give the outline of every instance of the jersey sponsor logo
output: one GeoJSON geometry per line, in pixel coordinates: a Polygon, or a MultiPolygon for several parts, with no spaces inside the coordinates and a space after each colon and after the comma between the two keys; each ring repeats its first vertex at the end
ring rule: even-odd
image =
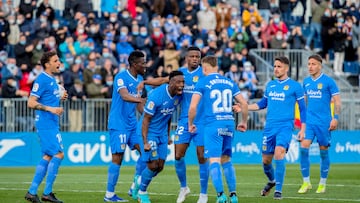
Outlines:
{"type": "Polygon", "coordinates": [[[287,86],[286,84],[283,89],[284,90],[288,90],[289,88],[288,84],[287,86]]]}
{"type": "Polygon", "coordinates": [[[315,90],[309,89],[311,90],[307,90],[306,92],[309,98],[322,98],[322,94],[321,90],[313,91],[315,90]]]}
{"type": "Polygon", "coordinates": [[[318,89],[322,89],[323,88],[323,84],[321,83],[320,82],[317,86],[318,89]]]}
{"type": "Polygon", "coordinates": [[[147,107],[149,110],[153,110],[153,109],[155,105],[153,101],[150,101],[147,106],[147,107]]]}
{"type": "Polygon", "coordinates": [[[163,109],[159,112],[162,113],[165,117],[165,115],[169,115],[170,113],[170,115],[174,112],[175,108],[165,108],[167,109],[163,109]]]}
{"type": "Polygon", "coordinates": [[[123,86],[124,85],[124,81],[122,79],[118,79],[117,82],[118,87],[119,86],[123,86]]]}
{"type": "Polygon", "coordinates": [[[36,82],[33,86],[32,90],[33,92],[37,92],[39,88],[39,84],[37,83],[36,82]]]}
{"type": "Polygon", "coordinates": [[[198,76],[194,76],[192,81],[194,82],[198,82],[199,78],[198,76]]]}
{"type": "Polygon", "coordinates": [[[177,98],[174,102],[174,104],[175,106],[179,104],[179,100],[177,98]]]}
{"type": "Polygon", "coordinates": [[[0,158],[4,157],[4,155],[8,153],[11,150],[17,147],[24,146],[25,146],[25,142],[23,140],[19,139],[4,139],[0,141],[0,158]]]}
{"type": "Polygon", "coordinates": [[[283,92],[270,91],[269,93],[269,97],[271,97],[271,100],[275,100],[284,101],[285,99],[285,93],[283,92]]]}

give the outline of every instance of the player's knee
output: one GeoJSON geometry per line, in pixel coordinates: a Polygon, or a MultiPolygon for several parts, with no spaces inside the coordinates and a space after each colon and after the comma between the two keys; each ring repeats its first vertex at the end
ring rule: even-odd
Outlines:
{"type": "Polygon", "coordinates": [[[112,163],[119,165],[121,165],[123,157],[123,153],[119,153],[117,154],[113,154],[112,157],[112,163]]]}
{"type": "Polygon", "coordinates": [[[221,163],[223,164],[230,161],[232,159],[228,156],[224,155],[221,157],[221,163]]]}
{"type": "Polygon", "coordinates": [[[151,161],[148,165],[148,167],[151,171],[156,172],[159,170],[159,163],[156,161],[151,161]]]}

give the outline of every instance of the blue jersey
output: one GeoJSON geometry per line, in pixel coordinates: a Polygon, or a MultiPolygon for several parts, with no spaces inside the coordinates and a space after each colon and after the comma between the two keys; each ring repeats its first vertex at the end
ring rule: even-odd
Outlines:
{"type": "Polygon", "coordinates": [[[150,134],[153,136],[168,136],[168,121],[170,120],[173,113],[176,109],[177,105],[181,102],[181,96],[177,95],[173,97],[170,94],[168,90],[168,84],[163,84],[152,91],[148,97],[147,102],[144,108],[144,112],[152,116],[152,118],[149,124],[148,130],[148,134],[150,134]]]}
{"type": "Polygon", "coordinates": [[[128,70],[123,72],[119,73],[115,76],[113,88],[112,101],[111,107],[109,115],[108,129],[127,130],[132,130],[136,129],[136,125],[137,121],[136,116],[136,109],[137,103],[135,103],[124,101],[119,92],[121,88],[126,88],[129,94],[135,97],[142,95],[140,91],[138,95],[137,88],[138,84],[143,80],[142,76],[138,75],[135,79],[128,70]]]}
{"type": "MultiPolygon", "coordinates": [[[[59,87],[54,77],[44,72],[37,77],[35,81],[30,95],[38,98],[39,103],[45,106],[56,107],[60,107],[60,100],[59,87]]],[[[36,116],[35,121],[35,125],[38,130],[55,129],[59,130],[59,116],[50,112],[38,110],[35,111],[36,116]]]]}
{"type": "Polygon", "coordinates": [[[234,125],[234,120],[232,108],[233,104],[233,97],[241,93],[236,83],[229,79],[224,77],[217,73],[213,73],[200,80],[195,89],[194,94],[198,94],[202,96],[203,105],[209,108],[209,109],[203,112],[198,112],[198,114],[204,114],[204,119],[205,125],[213,125],[214,123],[226,125],[234,125]]]}
{"type": "Polygon", "coordinates": [[[304,86],[305,94],[307,97],[307,122],[305,123],[320,125],[324,125],[328,126],[332,118],[331,114],[331,110],[330,106],[332,97],[339,94],[339,90],[334,80],[328,76],[322,73],[318,78],[314,79],[310,77],[305,78],[303,88],[304,86]]]}
{"type": "MultiPolygon", "coordinates": [[[[184,86],[183,94],[183,98],[181,103],[181,107],[179,120],[182,120],[182,123],[187,123],[188,121],[188,113],[192,95],[194,92],[195,87],[199,80],[204,77],[202,69],[203,68],[199,66],[198,68],[190,72],[187,67],[182,67],[178,70],[182,72],[183,72],[185,81],[184,86]]],[[[199,123],[203,122],[203,114],[198,114],[195,119],[194,123],[199,123]]],[[[201,101],[198,106],[198,112],[203,112],[203,106],[201,101]]]]}
{"type": "Polygon", "coordinates": [[[264,96],[267,100],[267,110],[266,127],[270,127],[276,125],[288,122],[293,123],[295,114],[295,103],[299,100],[304,99],[304,92],[300,84],[292,79],[288,78],[288,79],[282,81],[276,80],[271,81],[267,84],[264,96]]]}

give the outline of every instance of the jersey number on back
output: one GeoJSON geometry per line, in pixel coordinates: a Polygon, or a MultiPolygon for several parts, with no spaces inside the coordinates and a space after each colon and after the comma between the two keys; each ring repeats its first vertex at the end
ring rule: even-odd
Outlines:
{"type": "Polygon", "coordinates": [[[212,109],[213,113],[231,112],[232,110],[232,92],[230,89],[226,89],[222,91],[215,89],[210,92],[210,98],[215,100],[212,105],[212,109]]]}

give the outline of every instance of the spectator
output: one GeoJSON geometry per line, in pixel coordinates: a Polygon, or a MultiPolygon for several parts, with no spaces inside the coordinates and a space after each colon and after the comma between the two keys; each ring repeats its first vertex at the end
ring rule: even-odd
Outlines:
{"type": "Polygon", "coordinates": [[[221,0],[216,6],[215,11],[217,23],[216,24],[216,32],[220,32],[223,28],[227,28],[230,24],[231,16],[231,6],[225,2],[227,1],[225,0],[221,0]]]}
{"type": "Polygon", "coordinates": [[[270,1],[271,0],[259,0],[258,3],[258,11],[263,20],[267,22],[268,24],[271,15],[270,8],[271,10],[270,1]]]}
{"type": "Polygon", "coordinates": [[[105,60],[100,70],[100,76],[101,74],[103,81],[102,79],[102,84],[106,84],[106,76],[111,75],[112,75],[112,76],[116,74],[115,70],[116,71],[117,71],[113,65],[110,59],[105,59],[105,60]]]}
{"type": "Polygon", "coordinates": [[[54,19],[51,24],[51,29],[49,35],[55,37],[56,43],[56,44],[60,44],[64,42],[66,37],[67,32],[68,30],[66,26],[62,26],[59,21],[60,20],[54,19]]]}
{"type": "MultiPolygon", "coordinates": [[[[105,95],[105,98],[112,98],[113,86],[114,79],[113,75],[109,74],[105,76],[105,87],[109,88],[108,89],[108,90],[105,95]]],[[[106,112],[108,112],[107,110],[106,112]]]]}
{"type": "Polygon", "coordinates": [[[120,19],[120,25],[122,26],[126,26],[129,30],[131,27],[133,18],[132,20],[132,16],[131,18],[130,14],[128,10],[122,10],[121,13],[121,15],[119,19],[120,19]]]}
{"type": "Polygon", "coordinates": [[[49,21],[48,20],[48,14],[45,12],[43,12],[40,16],[40,18],[36,19],[34,25],[35,33],[35,37],[38,38],[42,39],[48,37],[50,34],[51,30],[51,26],[49,21]]]}
{"type": "Polygon", "coordinates": [[[29,97],[32,86],[33,81],[29,79],[30,75],[30,71],[33,69],[29,69],[26,65],[22,65],[20,68],[22,73],[22,78],[18,81],[19,89],[27,93],[26,97],[28,95],[29,97]]]}
{"type": "Polygon", "coordinates": [[[102,18],[108,19],[110,15],[110,13],[116,13],[118,10],[118,2],[120,1],[116,0],[102,0],[101,3],[100,7],[102,15],[102,18]]]}
{"type": "Polygon", "coordinates": [[[10,15],[9,17],[8,15],[9,29],[9,34],[7,35],[8,49],[7,47],[8,54],[9,56],[14,57],[15,57],[14,49],[15,45],[19,42],[20,38],[20,30],[19,26],[16,22],[16,19],[14,15],[10,15]]]}
{"type": "Polygon", "coordinates": [[[136,20],[139,26],[143,26],[147,27],[147,26],[149,23],[149,18],[147,14],[142,7],[137,6],[136,9],[136,17],[133,19],[136,20]]]}
{"type": "Polygon", "coordinates": [[[151,35],[151,39],[153,43],[152,52],[152,58],[157,55],[158,55],[159,51],[164,49],[165,47],[165,40],[166,42],[165,36],[160,27],[156,27],[153,29],[153,33],[151,35]]]}
{"type": "Polygon", "coordinates": [[[10,31],[9,25],[8,21],[4,17],[4,13],[2,12],[0,12],[0,50],[4,50],[7,44],[7,36],[9,35],[10,31]]]}
{"type": "Polygon", "coordinates": [[[249,37],[249,41],[247,42],[246,47],[249,49],[256,48],[260,48],[261,40],[259,36],[259,35],[261,28],[256,25],[258,24],[252,23],[246,28],[246,31],[249,37]]]}
{"type": "Polygon", "coordinates": [[[324,12],[324,14],[321,18],[321,30],[322,50],[322,58],[329,62],[329,50],[333,50],[334,43],[333,39],[333,35],[336,29],[335,26],[336,20],[335,16],[332,15],[330,8],[326,8],[324,12]]]}
{"type": "Polygon", "coordinates": [[[261,16],[253,5],[249,5],[246,1],[244,1],[243,6],[244,6],[244,10],[242,14],[242,16],[243,26],[247,27],[248,26],[251,24],[251,18],[254,18],[255,22],[255,23],[260,24],[262,20],[261,16]]]}
{"type": "MultiPolygon", "coordinates": [[[[83,73],[84,80],[84,84],[86,88],[86,92],[88,84],[94,83],[93,82],[93,76],[96,75],[100,75],[101,78],[100,72],[101,74],[101,67],[97,66],[96,63],[95,59],[89,59],[88,62],[88,64],[83,73]]],[[[95,79],[97,79],[96,77],[95,79]]],[[[101,79],[100,80],[101,82],[101,79]]]]}
{"type": "Polygon", "coordinates": [[[22,78],[22,74],[21,70],[17,67],[16,63],[16,59],[9,56],[7,59],[7,62],[5,68],[4,66],[1,68],[2,84],[4,84],[6,79],[11,77],[16,79],[16,81],[18,81],[22,78]]]}
{"type": "MultiPolygon", "coordinates": [[[[120,63],[127,63],[127,59],[129,55],[134,49],[130,43],[128,41],[128,36],[120,36],[119,39],[118,43],[116,45],[116,50],[118,54],[118,59],[120,63]]],[[[126,26],[125,28],[127,29],[126,26]]]]}
{"type": "Polygon", "coordinates": [[[33,14],[35,9],[36,9],[36,0],[20,0],[19,9],[18,7],[18,12],[24,16],[26,20],[27,21],[31,22],[33,18],[33,14]]]}
{"type": "Polygon", "coordinates": [[[84,91],[82,81],[79,79],[75,79],[74,83],[70,88],[68,91],[69,99],[70,99],[69,120],[70,127],[69,130],[71,132],[81,132],[83,124],[83,112],[84,102],[87,98],[84,91]]]}
{"type": "Polygon", "coordinates": [[[180,55],[180,51],[176,50],[175,44],[173,41],[169,41],[171,42],[168,42],[164,51],[164,65],[166,68],[169,64],[170,65],[172,66],[172,70],[178,70],[179,66],[180,55]]]}
{"type": "Polygon", "coordinates": [[[154,13],[155,13],[163,17],[167,17],[169,15],[177,15],[179,12],[179,8],[178,1],[176,0],[154,0],[153,3],[153,9],[154,13]]]}
{"type": "Polygon", "coordinates": [[[288,37],[287,42],[290,46],[290,49],[304,49],[306,41],[306,40],[302,34],[302,31],[300,26],[295,26],[292,31],[290,36],[288,37]]]}
{"type": "Polygon", "coordinates": [[[278,31],[273,39],[271,39],[270,43],[270,47],[273,49],[286,49],[288,44],[287,44],[286,40],[285,40],[282,32],[280,31],[278,31]]]}
{"type": "Polygon", "coordinates": [[[93,11],[94,10],[93,7],[92,1],[86,0],[72,0],[73,2],[72,8],[73,6],[75,14],[76,12],[80,12],[84,14],[88,14],[88,13],[93,11]]]}
{"type": "Polygon", "coordinates": [[[39,18],[45,11],[48,17],[47,20],[49,21],[47,22],[52,22],[55,18],[55,12],[51,5],[49,4],[49,0],[43,0],[39,6],[38,7],[36,13],[36,18],[39,18]]]}
{"type": "Polygon", "coordinates": [[[41,40],[40,39],[36,39],[33,41],[34,49],[32,51],[31,63],[31,67],[35,67],[39,62],[44,52],[43,49],[43,44],[41,40]]]}
{"type": "Polygon", "coordinates": [[[271,32],[272,32],[271,35],[275,35],[278,31],[281,31],[283,36],[286,37],[289,31],[287,26],[285,22],[284,24],[284,21],[282,21],[279,14],[274,14],[269,24],[271,32]]]}
{"type": "Polygon", "coordinates": [[[239,70],[236,64],[231,64],[230,68],[228,72],[227,73],[226,71],[224,76],[232,80],[236,83],[238,83],[240,80],[242,76],[242,75],[239,70]]]}
{"type": "Polygon", "coordinates": [[[228,72],[230,67],[233,62],[234,58],[234,56],[233,52],[231,48],[226,48],[224,51],[224,52],[220,58],[219,57],[218,63],[219,61],[219,66],[220,70],[221,70],[225,73],[227,73],[228,72]]]}
{"type": "Polygon", "coordinates": [[[19,89],[17,80],[15,77],[11,76],[6,79],[5,82],[2,87],[2,97],[5,98],[15,98],[26,97],[28,96],[28,92],[24,91],[19,89]]]}
{"type": "Polygon", "coordinates": [[[204,34],[208,32],[210,30],[215,30],[216,28],[216,22],[217,24],[215,12],[213,11],[207,2],[206,2],[200,11],[197,12],[197,18],[198,22],[197,26],[199,30],[199,32],[204,34]]]}
{"type": "Polygon", "coordinates": [[[30,43],[27,42],[27,39],[25,35],[20,35],[20,39],[19,43],[15,45],[14,50],[17,63],[16,65],[19,67],[23,66],[24,65],[31,70],[32,66],[31,65],[32,52],[34,48],[34,45],[30,43]]]}
{"type": "Polygon", "coordinates": [[[7,17],[11,15],[14,16],[16,15],[16,11],[14,7],[13,1],[11,0],[7,0],[5,4],[4,3],[2,0],[3,4],[1,8],[1,9],[4,13],[4,16],[7,17]]]}
{"type": "Polygon", "coordinates": [[[187,3],[184,10],[181,10],[179,17],[180,21],[180,24],[181,22],[183,26],[187,26],[192,30],[198,29],[197,28],[197,21],[198,23],[197,16],[197,12],[193,7],[193,6],[190,2],[188,3],[187,3]]]}
{"type": "Polygon", "coordinates": [[[21,34],[23,34],[27,37],[32,37],[32,35],[33,35],[35,31],[33,27],[31,22],[25,21],[25,19],[24,15],[20,14],[18,14],[17,17],[17,19],[16,23],[18,24],[21,34]]]}
{"type": "Polygon", "coordinates": [[[43,70],[43,68],[40,63],[39,61],[37,64],[35,64],[34,68],[32,70],[29,75],[29,79],[28,80],[32,82],[32,84],[37,77],[43,70]]]}
{"type": "Polygon", "coordinates": [[[140,35],[136,37],[135,46],[139,49],[145,52],[147,56],[147,57],[151,57],[151,47],[153,46],[153,42],[151,38],[148,33],[147,28],[145,26],[141,26],[140,29],[140,35]]]}
{"type": "Polygon", "coordinates": [[[250,99],[255,98],[256,92],[258,91],[257,84],[258,82],[257,77],[254,71],[254,69],[251,63],[252,62],[246,61],[244,64],[244,71],[242,74],[242,79],[246,88],[250,91],[251,94],[250,99]]]}
{"type": "Polygon", "coordinates": [[[235,53],[239,53],[242,49],[246,47],[246,43],[249,41],[249,37],[248,34],[241,29],[239,29],[239,31],[233,34],[234,35],[230,38],[235,41],[236,45],[235,46],[235,53]]]}
{"type": "Polygon", "coordinates": [[[166,19],[166,21],[164,25],[165,32],[167,41],[173,41],[177,42],[179,37],[180,37],[181,29],[182,26],[180,22],[179,21],[178,17],[172,15],[168,15],[166,19]]]}
{"type": "Polygon", "coordinates": [[[74,85],[74,81],[77,79],[81,79],[80,80],[84,77],[82,77],[82,72],[80,68],[80,64],[77,62],[73,64],[72,64],[69,69],[65,70],[63,74],[64,89],[65,88],[68,92],[73,85],[74,85]]]}
{"type": "Polygon", "coordinates": [[[104,64],[105,60],[110,60],[112,65],[112,66],[117,67],[118,67],[118,63],[111,50],[107,47],[103,47],[102,49],[102,53],[99,60],[97,64],[100,65],[100,64],[104,64]]]}

